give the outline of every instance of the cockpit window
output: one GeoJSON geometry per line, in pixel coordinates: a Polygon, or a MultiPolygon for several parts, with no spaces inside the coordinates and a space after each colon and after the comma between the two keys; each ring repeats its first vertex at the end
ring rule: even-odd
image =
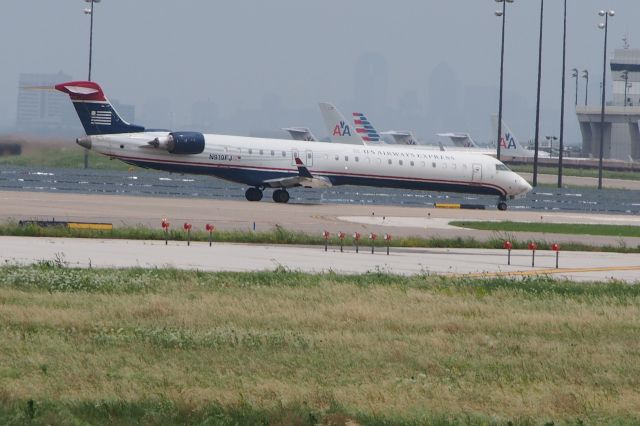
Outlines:
{"type": "Polygon", "coordinates": [[[510,171],[510,170],[506,165],[502,164],[496,164],[496,170],[499,171],[510,171]]]}

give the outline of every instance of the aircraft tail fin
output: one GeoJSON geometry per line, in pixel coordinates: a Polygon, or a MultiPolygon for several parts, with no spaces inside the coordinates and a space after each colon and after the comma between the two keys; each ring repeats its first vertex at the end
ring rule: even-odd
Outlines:
{"type": "Polygon", "coordinates": [[[376,143],[381,143],[381,136],[363,113],[355,112],[352,114],[357,134],[359,134],[365,144],[376,143]]]}
{"type": "Polygon", "coordinates": [[[88,81],[75,81],[56,85],[55,89],[61,92],[68,94],[74,106],[87,135],[115,134],[120,133],[137,133],[146,131],[144,127],[131,124],[122,119],[105,96],[103,90],[97,83],[88,81]]]}
{"type": "MultiPolygon", "coordinates": [[[[502,123],[502,135],[500,135],[501,154],[516,157],[533,157],[533,152],[523,147],[503,120],[502,123]]],[[[491,117],[492,121],[493,135],[497,134],[498,130],[498,116],[494,113],[491,117]]]]}
{"type": "Polygon", "coordinates": [[[401,145],[418,145],[417,139],[411,131],[399,131],[391,130],[380,133],[382,134],[391,136],[396,144],[401,145]]]}
{"type": "Polygon", "coordinates": [[[342,143],[363,145],[363,139],[357,134],[352,126],[337,109],[335,106],[329,103],[320,103],[319,106],[328,132],[332,141],[342,143]]]}
{"type": "Polygon", "coordinates": [[[317,141],[317,138],[313,134],[309,128],[303,127],[290,127],[286,128],[283,128],[283,130],[287,131],[290,135],[293,140],[304,141],[317,141]]]}
{"type": "Polygon", "coordinates": [[[439,133],[438,136],[444,137],[448,137],[456,147],[465,148],[478,148],[478,146],[468,133],[439,133]]]}

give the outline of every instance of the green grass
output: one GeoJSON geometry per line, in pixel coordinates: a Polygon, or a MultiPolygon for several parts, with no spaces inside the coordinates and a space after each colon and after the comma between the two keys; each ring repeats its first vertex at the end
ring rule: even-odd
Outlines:
{"type": "MultiPolygon", "coordinates": [[[[73,143],[73,146],[61,148],[40,148],[29,153],[17,156],[10,156],[0,157],[0,165],[25,166],[34,166],[52,168],[84,168],[84,150],[73,143]]],[[[120,161],[112,160],[105,156],[89,151],[89,167],[93,169],[97,169],[120,170],[124,171],[129,170],[134,167],[120,161]]]]}
{"type": "MultiPolygon", "coordinates": [[[[603,170],[603,177],[609,179],[640,180],[640,173],[631,171],[623,171],[603,170]]],[[[563,167],[563,176],[587,177],[596,178],[598,177],[598,169],[591,169],[571,168],[563,167]]],[[[509,168],[515,172],[520,173],[533,173],[533,165],[509,165],[509,168]]],[[[557,175],[558,171],[557,167],[538,167],[538,173],[542,174],[557,175]]]]}
{"type": "MultiPolygon", "coordinates": [[[[94,238],[148,240],[164,240],[166,236],[162,230],[140,226],[115,228],[111,231],[100,231],[77,229],[62,227],[40,227],[33,225],[21,226],[12,222],[0,224],[0,236],[50,237],[67,238],[94,238]]],[[[390,246],[412,248],[479,248],[500,249],[505,239],[511,241],[514,249],[526,249],[529,241],[520,240],[506,229],[497,228],[498,232],[494,237],[487,240],[479,240],[470,237],[446,238],[399,237],[391,239],[390,246]]],[[[213,242],[226,242],[263,244],[325,245],[325,240],[319,235],[314,235],[288,230],[282,227],[277,227],[271,231],[257,232],[234,230],[213,232],[213,242]]],[[[640,253],[640,247],[630,247],[622,241],[617,245],[606,245],[602,246],[568,242],[563,244],[563,250],[620,252],[621,253],[640,253]]],[[[169,231],[168,238],[173,241],[187,241],[186,231],[174,228],[169,231]]],[[[208,241],[210,234],[201,230],[191,232],[191,241],[208,241]]],[[[363,235],[359,245],[363,249],[371,246],[367,235],[363,235]]],[[[354,239],[349,234],[344,240],[344,247],[354,247],[354,239]]],[[[379,234],[374,246],[379,247],[387,246],[383,236],[379,234]]],[[[336,234],[332,234],[329,241],[331,246],[338,246],[340,242],[336,234]]],[[[549,247],[551,243],[542,239],[535,240],[539,247],[549,247]]],[[[458,226],[465,224],[475,224],[475,222],[453,222],[458,226]]]]}
{"type": "Polygon", "coordinates": [[[640,226],[620,225],[577,224],[557,223],[542,223],[505,221],[499,222],[485,221],[454,221],[449,225],[479,230],[484,230],[510,232],[533,232],[562,234],[585,235],[609,236],[622,237],[640,237],[640,226]]]}
{"type": "Polygon", "coordinates": [[[443,425],[538,424],[638,424],[640,400],[640,287],[613,282],[580,284],[543,278],[474,280],[419,276],[406,277],[374,272],[362,275],[308,274],[282,269],[252,273],[210,273],[164,269],[129,269],[115,270],[71,269],[55,261],[27,267],[0,266],[0,424],[309,424],[439,424],[443,425]]]}

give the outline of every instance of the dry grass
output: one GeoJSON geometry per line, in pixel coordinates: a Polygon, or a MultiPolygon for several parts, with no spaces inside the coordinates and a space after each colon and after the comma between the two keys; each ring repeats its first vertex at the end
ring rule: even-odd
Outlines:
{"type": "Polygon", "coordinates": [[[640,298],[637,293],[600,295],[543,291],[536,295],[517,284],[471,289],[466,283],[449,285],[435,280],[418,285],[388,284],[366,285],[344,277],[324,276],[311,285],[284,274],[283,285],[265,285],[260,280],[215,278],[205,274],[190,274],[147,291],[98,293],[85,291],[55,292],[19,289],[11,285],[0,286],[0,401],[52,400],[70,404],[86,401],[144,401],[164,398],[188,410],[202,410],[213,403],[231,407],[240,403],[267,409],[303,405],[322,412],[339,403],[346,413],[417,421],[426,414],[508,419],[529,418],[535,421],[584,419],[593,422],[640,420],[640,298]]]}

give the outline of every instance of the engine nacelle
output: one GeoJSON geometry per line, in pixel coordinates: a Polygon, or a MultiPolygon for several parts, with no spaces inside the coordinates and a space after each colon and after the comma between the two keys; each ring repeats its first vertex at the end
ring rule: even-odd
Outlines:
{"type": "Polygon", "coordinates": [[[166,143],[166,148],[170,154],[199,154],[203,152],[205,147],[205,138],[203,134],[198,132],[173,132],[168,135],[166,143]]]}

